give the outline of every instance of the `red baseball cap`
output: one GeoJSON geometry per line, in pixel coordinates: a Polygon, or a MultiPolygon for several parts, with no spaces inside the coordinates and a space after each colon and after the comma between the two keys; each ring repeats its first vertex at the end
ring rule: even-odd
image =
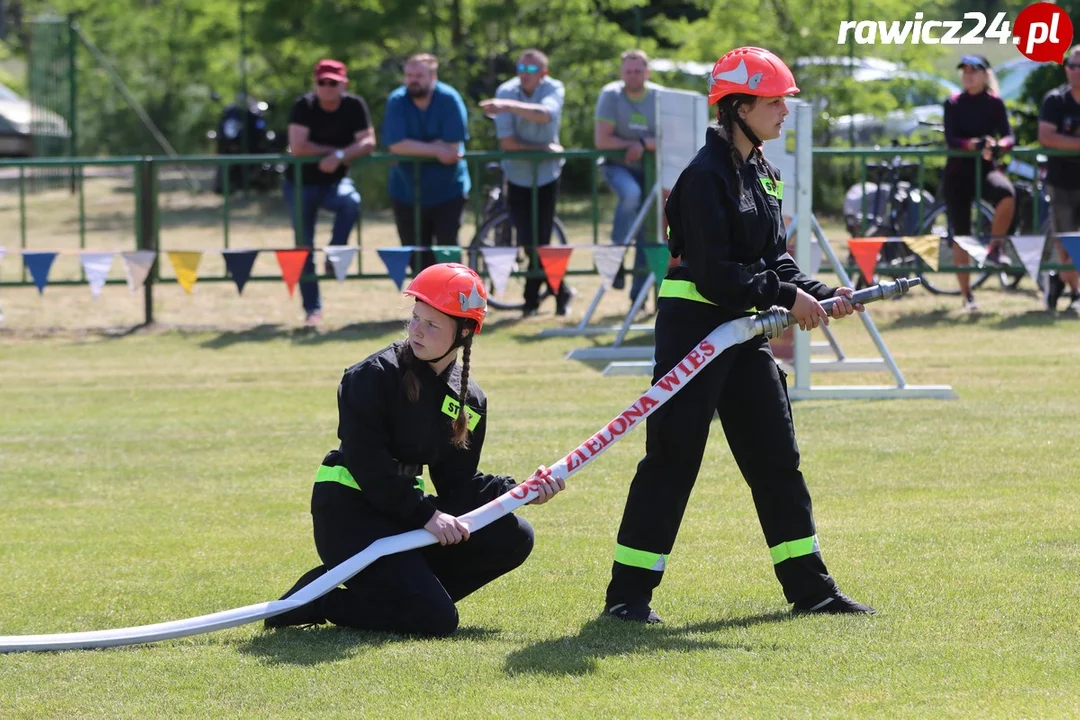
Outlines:
{"type": "Polygon", "coordinates": [[[325,78],[343,82],[347,82],[347,70],[345,64],[339,61],[331,59],[322,59],[317,62],[315,66],[315,75],[316,79],[321,79],[325,78]]]}

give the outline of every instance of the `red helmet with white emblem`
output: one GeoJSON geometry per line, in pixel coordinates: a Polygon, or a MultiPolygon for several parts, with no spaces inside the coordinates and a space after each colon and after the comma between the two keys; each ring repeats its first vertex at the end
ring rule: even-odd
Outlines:
{"type": "Polygon", "coordinates": [[[714,104],[727,95],[738,94],[746,94],[765,97],[776,97],[794,94],[799,92],[792,73],[785,63],[770,51],[756,47],[740,47],[729,52],[717,60],[711,72],[708,83],[710,105],[714,104]]]}
{"type": "Polygon", "coordinates": [[[487,291],[483,281],[477,273],[470,268],[460,263],[442,263],[429,266],[416,275],[404,291],[405,295],[413,297],[450,316],[471,319],[476,322],[476,333],[480,332],[487,310],[487,291]]]}

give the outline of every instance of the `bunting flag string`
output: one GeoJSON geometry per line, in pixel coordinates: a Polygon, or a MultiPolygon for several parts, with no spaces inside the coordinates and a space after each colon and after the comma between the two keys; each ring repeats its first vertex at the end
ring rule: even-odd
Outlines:
{"type": "Polygon", "coordinates": [[[334,270],[335,276],[339,283],[344,282],[353,259],[357,255],[358,248],[353,246],[327,246],[324,251],[334,270]]]}
{"type": "Polygon", "coordinates": [[[303,272],[306,263],[311,253],[308,248],[297,248],[299,249],[277,250],[275,253],[289,296],[293,297],[295,289],[303,272]]]}
{"type": "Polygon", "coordinates": [[[615,279],[623,266],[624,259],[628,249],[627,245],[592,245],[594,265],[603,282],[605,289],[611,290],[615,279]]]}
{"type": "Polygon", "coordinates": [[[1010,238],[1024,268],[1033,279],[1037,279],[1047,236],[1041,235],[1018,235],[1010,238]]]}
{"type": "Polygon", "coordinates": [[[168,251],[167,254],[174,269],[177,281],[186,292],[191,295],[198,278],[198,269],[203,253],[199,251],[168,251]]]}
{"type": "Polygon", "coordinates": [[[413,246],[405,246],[401,247],[379,248],[377,252],[384,264],[390,277],[395,283],[399,290],[403,289],[404,281],[412,254],[417,248],[413,246]]]}
{"type": "Polygon", "coordinates": [[[537,251],[549,285],[554,293],[559,293],[562,282],[566,274],[573,248],[568,246],[548,246],[538,246],[537,251]]]}
{"type": "MultiPolygon", "coordinates": [[[[1071,233],[1067,234],[1061,234],[1057,236],[1061,242],[1071,262],[1076,269],[1080,270],[1080,233],[1071,233]]],[[[2,250],[0,250],[0,258],[2,258],[2,250]]]]}
{"type": "Polygon", "coordinates": [[[39,292],[39,296],[43,293],[48,281],[48,276],[53,263],[58,253],[50,251],[22,251],[24,265],[32,277],[33,281],[39,292]]]}
{"type": "Polygon", "coordinates": [[[518,255],[518,249],[514,247],[482,247],[481,254],[488,274],[491,279],[495,295],[500,296],[504,294],[511,274],[515,267],[518,255]]]}
{"type": "Polygon", "coordinates": [[[222,252],[228,276],[232,278],[237,287],[238,294],[242,295],[245,284],[250,278],[253,266],[258,254],[259,250],[235,250],[229,249],[222,252]]]}
{"type": "Polygon", "coordinates": [[[874,238],[853,238],[848,240],[849,249],[856,260],[856,264],[868,284],[874,276],[878,257],[882,246],[888,239],[884,237],[876,237],[874,238]]]}
{"type": "Polygon", "coordinates": [[[115,255],[113,252],[80,252],[80,259],[87,278],[92,296],[95,299],[99,297],[112,266],[115,255]]]}
{"type": "Polygon", "coordinates": [[[132,293],[136,293],[143,287],[153,265],[156,259],[156,253],[151,250],[139,250],[122,253],[127,283],[132,293]]]}

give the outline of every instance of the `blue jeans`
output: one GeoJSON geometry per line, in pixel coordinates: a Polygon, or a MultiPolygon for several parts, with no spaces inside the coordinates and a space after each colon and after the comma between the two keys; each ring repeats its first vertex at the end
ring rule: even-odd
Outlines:
{"type": "MultiPolygon", "coordinates": [[[[346,176],[335,184],[306,185],[301,188],[301,238],[304,244],[313,250],[304,266],[302,277],[313,278],[299,282],[304,311],[310,313],[322,309],[314,262],[314,239],[317,214],[320,208],[331,211],[335,214],[330,245],[346,245],[350,234],[360,215],[361,197],[352,180],[346,176]]],[[[283,182],[284,198],[290,219],[295,223],[294,210],[294,187],[290,179],[283,182]]]]}
{"type": "MultiPolygon", "coordinates": [[[[641,207],[644,191],[644,172],[606,163],[601,166],[602,173],[607,184],[618,196],[613,222],[612,239],[613,244],[625,245],[630,240],[627,236],[641,207]]],[[[641,246],[645,244],[647,220],[640,229],[635,239],[636,248],[634,266],[635,271],[648,270],[647,256],[641,246]]],[[[635,300],[645,282],[648,273],[635,272],[630,292],[631,298],[635,300]]]]}

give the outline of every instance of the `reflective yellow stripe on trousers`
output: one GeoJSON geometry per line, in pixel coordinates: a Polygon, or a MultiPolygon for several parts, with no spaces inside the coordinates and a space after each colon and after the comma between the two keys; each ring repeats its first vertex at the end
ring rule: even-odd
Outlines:
{"type": "Polygon", "coordinates": [[[678,298],[707,304],[715,306],[716,304],[706,298],[698,292],[695,284],[691,281],[683,280],[665,279],[662,283],[657,297],[663,297],[678,298]]]}
{"type": "MultiPolygon", "coordinates": [[[[347,468],[343,466],[329,466],[321,465],[316,473],[315,482],[335,482],[345,486],[359,490],[361,489],[347,468]]],[[[423,491],[427,488],[423,477],[417,476],[415,488],[423,491]]]]}

